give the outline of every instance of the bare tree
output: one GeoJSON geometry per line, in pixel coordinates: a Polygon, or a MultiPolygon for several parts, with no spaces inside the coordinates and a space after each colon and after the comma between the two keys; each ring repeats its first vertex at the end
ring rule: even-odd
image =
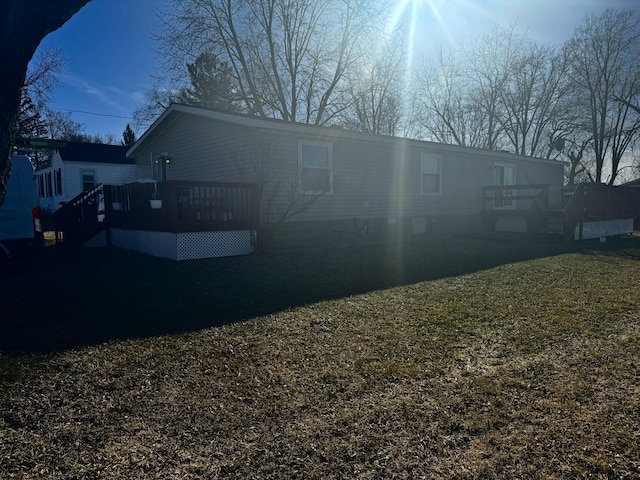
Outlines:
{"type": "Polygon", "coordinates": [[[452,52],[445,54],[442,50],[436,60],[424,66],[417,78],[417,89],[414,95],[414,102],[416,106],[415,120],[421,124],[425,131],[425,137],[442,143],[476,147],[484,147],[486,143],[486,128],[484,115],[471,102],[468,97],[468,81],[463,72],[465,67],[458,59],[458,55],[452,52]]]}
{"type": "Polygon", "coordinates": [[[286,221],[307,210],[325,192],[306,193],[301,190],[297,169],[286,163],[286,156],[281,155],[270,141],[258,140],[253,142],[249,141],[243,151],[232,150],[228,153],[233,159],[241,181],[255,183],[258,189],[257,200],[260,206],[260,249],[264,250],[268,248],[274,235],[286,221]]]}
{"type": "Polygon", "coordinates": [[[591,140],[584,140],[580,143],[574,143],[567,149],[566,154],[569,161],[569,170],[565,173],[566,185],[569,187],[574,187],[582,179],[592,182],[594,181],[593,177],[589,169],[588,162],[583,158],[585,151],[591,140]]]}
{"type": "Polygon", "coordinates": [[[370,21],[370,3],[363,0],[213,0],[172,0],[170,9],[163,15],[164,25],[163,34],[159,37],[162,56],[166,59],[165,71],[173,72],[175,80],[184,77],[184,60],[192,61],[203,52],[211,52],[230,67],[243,105],[242,110],[252,114],[315,124],[329,124],[344,108],[344,94],[346,74],[357,60],[361,52],[359,46],[365,39],[365,22],[370,21]]]}
{"type": "MultiPolygon", "coordinates": [[[[640,114],[640,106],[632,103],[628,100],[618,97],[614,97],[614,101],[615,100],[624,104],[630,108],[637,113],[640,114]]],[[[639,89],[638,94],[640,97],[640,91],[639,89]]],[[[640,90],[640,84],[638,87],[639,87],[640,90]]]]}
{"type": "Polygon", "coordinates": [[[613,184],[616,179],[622,158],[639,134],[638,112],[631,108],[632,103],[637,96],[640,86],[640,66],[638,61],[640,49],[640,18],[632,11],[624,12],[608,9],[600,15],[588,17],[565,45],[564,50],[569,66],[569,73],[573,87],[571,94],[574,96],[576,105],[582,113],[583,117],[580,127],[590,134],[595,166],[595,182],[599,183],[603,182],[603,171],[606,161],[610,164],[611,172],[608,179],[608,184],[613,184]]]}
{"type": "Polygon", "coordinates": [[[438,141],[494,150],[504,148],[514,142],[522,150],[522,130],[527,137],[531,135],[533,120],[528,118],[525,122],[511,117],[515,114],[531,116],[531,90],[526,90],[528,60],[524,50],[526,37],[517,33],[514,25],[507,29],[496,27],[493,31],[475,42],[470,42],[460,49],[445,53],[441,52],[436,61],[426,65],[418,77],[418,90],[415,95],[422,108],[420,119],[429,137],[438,141]],[[519,69],[520,79],[514,75],[519,69]],[[526,99],[522,98],[525,94],[529,95],[526,99]]]}
{"type": "Polygon", "coordinates": [[[20,107],[14,122],[14,135],[18,137],[41,137],[47,134],[48,130],[46,122],[46,104],[50,99],[57,82],[57,77],[65,62],[60,50],[39,49],[29,63],[27,73],[21,95],[20,107]]]}
{"type": "Polygon", "coordinates": [[[565,133],[563,118],[563,100],[569,88],[566,73],[566,63],[563,56],[559,55],[552,47],[537,45],[524,37],[516,49],[512,63],[511,73],[500,94],[501,102],[503,106],[503,115],[500,119],[502,130],[516,154],[548,158],[553,154],[557,144],[565,133]]]}
{"type": "Polygon", "coordinates": [[[505,110],[503,99],[503,94],[507,90],[513,67],[517,61],[523,41],[523,36],[518,34],[515,24],[506,29],[496,26],[493,31],[485,35],[477,42],[471,42],[463,47],[461,53],[464,59],[464,73],[468,80],[468,99],[470,107],[473,111],[481,113],[485,121],[484,148],[494,150],[502,148],[504,144],[500,141],[504,131],[504,118],[509,115],[505,110]]]}
{"type": "Polygon", "coordinates": [[[41,41],[46,35],[60,27],[90,0],[61,0],[53,2],[49,0],[8,0],[3,3],[3,13],[0,25],[0,63],[2,70],[0,77],[0,204],[4,199],[7,177],[10,170],[10,156],[14,138],[12,126],[20,104],[21,92],[26,76],[28,64],[41,41]]]}
{"type": "Polygon", "coordinates": [[[42,108],[49,101],[58,81],[58,76],[67,63],[60,49],[39,48],[36,52],[29,64],[23,88],[38,106],[42,108]]]}
{"type": "Polygon", "coordinates": [[[350,76],[349,83],[349,92],[351,96],[351,104],[342,117],[342,122],[346,128],[368,133],[393,136],[398,134],[404,117],[403,78],[405,70],[405,60],[401,47],[398,46],[392,50],[384,50],[365,57],[360,66],[354,69],[350,76]]]}
{"type": "Polygon", "coordinates": [[[156,85],[151,90],[146,93],[146,101],[143,106],[135,110],[133,115],[134,119],[134,126],[135,130],[140,130],[148,127],[173,103],[178,101],[179,90],[168,89],[162,88],[156,85]]]}
{"type": "Polygon", "coordinates": [[[49,108],[45,108],[44,118],[47,126],[49,138],[59,140],[69,140],[72,138],[78,137],[84,133],[84,126],[83,124],[72,119],[70,112],[62,112],[53,110],[49,108]]]}

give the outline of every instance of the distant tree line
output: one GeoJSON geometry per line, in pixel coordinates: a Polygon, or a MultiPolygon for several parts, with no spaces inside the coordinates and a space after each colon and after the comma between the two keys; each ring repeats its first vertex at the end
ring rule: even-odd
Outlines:
{"type": "Polygon", "coordinates": [[[442,51],[437,58],[422,62],[419,68],[410,69],[402,25],[394,32],[385,31],[387,12],[363,0],[171,0],[158,41],[167,77],[149,93],[147,105],[135,113],[137,125],[149,125],[172,101],[181,103],[317,125],[339,124],[348,129],[386,135],[396,135],[567,161],[567,184],[586,181],[615,183],[626,159],[633,157],[640,133],[640,20],[636,12],[608,9],[599,15],[587,17],[563,46],[542,45],[519,31],[516,25],[495,30],[460,47],[442,51]]]}

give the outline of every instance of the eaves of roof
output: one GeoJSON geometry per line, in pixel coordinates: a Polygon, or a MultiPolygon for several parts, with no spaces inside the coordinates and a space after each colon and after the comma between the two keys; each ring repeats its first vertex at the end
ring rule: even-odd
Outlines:
{"type": "Polygon", "coordinates": [[[527,160],[534,162],[550,163],[558,165],[568,165],[562,161],[517,155],[509,152],[489,150],[463,146],[446,144],[406,138],[371,134],[367,133],[346,130],[336,126],[331,127],[289,122],[283,120],[233,113],[223,112],[204,108],[172,103],[127,152],[127,157],[135,157],[135,153],[149,141],[156,137],[170,124],[183,115],[193,115],[206,120],[214,120],[247,127],[306,136],[322,137],[327,139],[340,140],[348,139],[353,141],[384,144],[405,147],[427,148],[437,151],[456,153],[463,153],[517,161],[527,160]]]}

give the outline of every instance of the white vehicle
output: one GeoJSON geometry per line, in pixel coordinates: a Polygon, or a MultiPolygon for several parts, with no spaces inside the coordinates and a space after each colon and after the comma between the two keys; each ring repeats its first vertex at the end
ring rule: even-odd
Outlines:
{"type": "Polygon", "coordinates": [[[40,214],[38,193],[33,166],[27,156],[21,156],[13,155],[12,164],[5,197],[0,207],[0,264],[12,260],[42,253],[43,241],[43,235],[40,220],[40,214]]]}

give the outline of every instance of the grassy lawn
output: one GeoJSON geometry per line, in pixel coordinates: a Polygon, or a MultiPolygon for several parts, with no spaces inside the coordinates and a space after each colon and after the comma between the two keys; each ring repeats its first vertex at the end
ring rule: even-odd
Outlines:
{"type": "Polygon", "coordinates": [[[549,244],[507,243],[454,239],[395,249],[380,247],[180,262],[171,262],[117,250],[83,251],[74,256],[54,255],[41,266],[26,266],[0,276],[0,299],[8,312],[0,318],[0,478],[527,478],[640,478],[640,237],[571,247],[549,244]]]}

